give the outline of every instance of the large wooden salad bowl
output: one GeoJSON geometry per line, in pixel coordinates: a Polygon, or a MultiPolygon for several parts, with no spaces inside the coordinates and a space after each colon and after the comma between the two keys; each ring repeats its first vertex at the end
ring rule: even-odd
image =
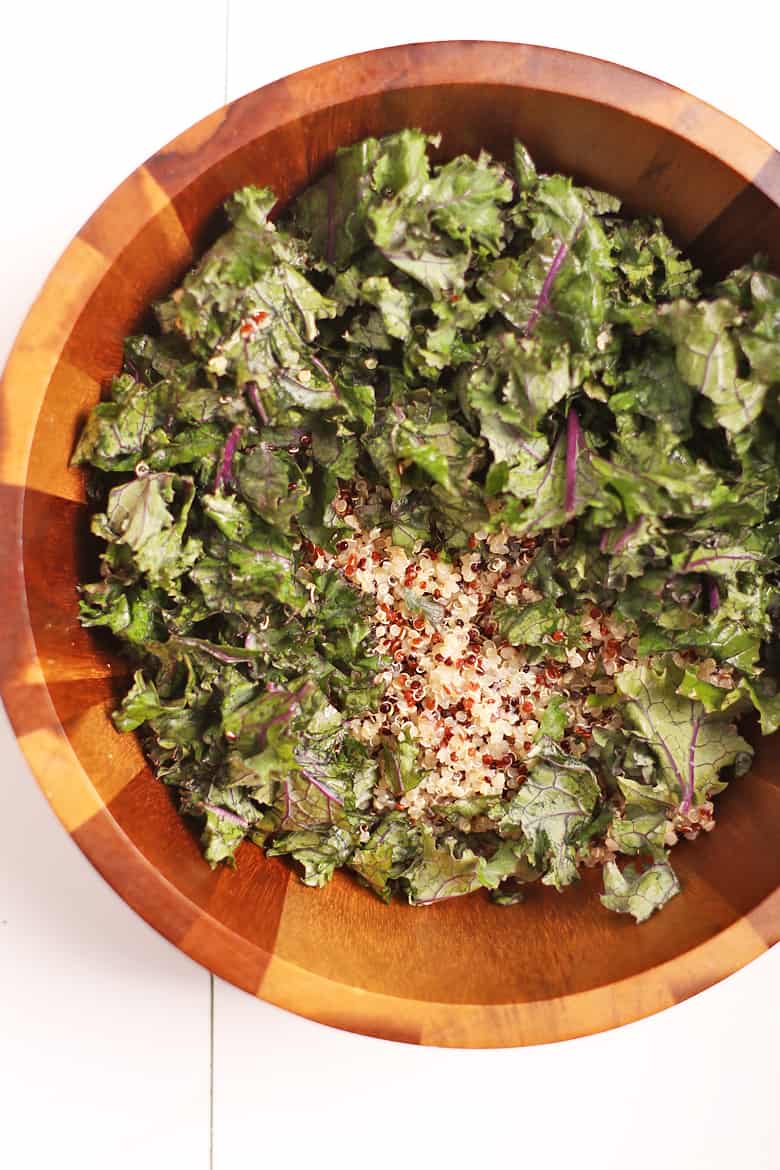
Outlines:
{"type": "Polygon", "coordinates": [[[3,628],[0,662],[3,699],[35,776],[66,829],[115,890],[173,943],[217,974],[270,1002],[331,1025],[379,1037],[423,1044],[484,1047],[540,1043],[591,1033],[636,1019],[684,999],[738,969],[780,939],[780,777],[773,739],[760,742],[753,771],[721,797],[718,831],[675,854],[684,894],[641,928],[599,907],[595,872],[563,895],[536,889],[525,904],[505,910],[477,894],[427,908],[383,904],[342,873],[321,892],[305,888],[286,864],[244,844],[236,870],[210,871],[165,787],[154,779],[133,736],[117,734],[108,718],[128,669],[108,643],[78,626],[75,584],[96,557],[88,533],[83,477],[67,465],[79,423],[121,361],[122,337],[137,328],[151,299],[170,289],[214,231],[214,213],[227,193],[247,182],[270,184],[284,199],[304,186],[342,144],[409,125],[443,133],[446,154],[485,149],[508,159],[513,136],[522,137],[541,166],[561,170],[624,197],[628,211],[661,213],[672,235],[714,276],[764,250],[780,271],[780,154],[746,129],[700,101],[654,79],[591,58],[510,43],[454,42],[406,46],[353,56],[298,73],[238,100],[189,129],[131,175],[89,220],[56,265],[24,325],[5,370],[0,461],[0,600],[3,628]]]}

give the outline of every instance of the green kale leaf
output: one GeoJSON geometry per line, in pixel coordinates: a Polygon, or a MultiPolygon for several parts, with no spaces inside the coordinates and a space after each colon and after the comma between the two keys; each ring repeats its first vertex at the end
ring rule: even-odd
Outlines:
{"type": "Polygon", "coordinates": [[[605,907],[618,913],[630,913],[638,924],[646,920],[656,911],[660,909],[673,897],[680,892],[679,880],[666,859],[657,861],[647,869],[640,871],[630,865],[621,871],[613,861],[604,866],[604,893],[601,897],[601,902],[605,907]]]}
{"type": "Polygon", "coordinates": [[[529,757],[528,778],[513,798],[499,829],[504,832],[516,826],[522,830],[528,843],[526,855],[530,863],[544,872],[542,882],[560,890],[577,878],[577,857],[578,837],[593,815],[600,797],[599,785],[592,770],[588,765],[564,754],[551,740],[541,740],[529,757]]]}
{"type": "Polygon", "coordinates": [[[682,671],[667,659],[658,670],[653,664],[628,666],[615,676],[617,691],[627,699],[622,709],[625,720],[653,751],[658,764],[660,780],[672,800],[684,812],[725,788],[725,782],[719,778],[722,770],[735,764],[742,772],[753,753],[750,745],[738,735],[732,722],[717,712],[706,712],[702,703],[678,694],[682,671]]]}

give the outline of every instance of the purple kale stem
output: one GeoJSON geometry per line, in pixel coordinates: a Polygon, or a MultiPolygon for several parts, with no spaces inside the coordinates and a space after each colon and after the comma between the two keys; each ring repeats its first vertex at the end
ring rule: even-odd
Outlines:
{"type": "Polygon", "coordinates": [[[282,382],[286,382],[299,389],[307,392],[311,392],[311,387],[307,385],[295,378],[285,369],[279,371],[279,378],[282,382]]]}
{"type": "Polygon", "coordinates": [[[569,245],[562,239],[554,256],[538,297],[524,330],[526,336],[530,336],[543,310],[549,303],[549,296],[556,277],[569,251],[569,245]]]}
{"type": "Polygon", "coordinates": [[[720,603],[720,596],[718,586],[715,580],[711,579],[709,583],[709,600],[710,610],[713,614],[719,609],[720,603]]]}
{"type": "Polygon", "coordinates": [[[310,359],[314,365],[318,368],[325,378],[337,399],[340,397],[333,378],[330,372],[321,360],[314,354],[310,354],[310,359]]]}
{"type": "Polygon", "coordinates": [[[214,492],[218,491],[224,484],[230,482],[232,478],[232,463],[242,432],[242,427],[238,425],[232,429],[225,444],[215,479],[214,492]]]}
{"type": "Polygon", "coordinates": [[[605,529],[601,536],[599,544],[599,551],[602,553],[606,553],[609,540],[611,534],[611,530],[605,529]]]}
{"type": "Polygon", "coordinates": [[[293,565],[291,559],[284,556],[271,550],[258,549],[253,551],[253,558],[257,561],[270,560],[289,568],[293,565]]]}
{"type": "Polygon", "coordinates": [[[204,810],[211,811],[228,821],[245,829],[249,829],[251,826],[250,822],[237,814],[230,812],[219,806],[204,800],[200,802],[201,806],[204,810]]]}
{"type": "Polygon", "coordinates": [[[327,187],[327,235],[325,259],[329,263],[333,263],[335,255],[335,216],[334,211],[336,187],[336,178],[335,171],[332,170],[328,178],[327,187]]]}
{"type": "Polygon", "coordinates": [[[317,779],[309,772],[304,769],[301,769],[303,776],[329,800],[334,802],[339,805],[343,805],[344,801],[323,782],[317,779]]]}
{"type": "Polygon", "coordinates": [[[253,656],[248,657],[235,650],[231,651],[227,648],[223,648],[200,639],[182,636],[178,640],[180,644],[201,650],[217,660],[226,664],[233,664],[253,661],[253,656]]]}
{"type": "Polygon", "coordinates": [[[288,701],[278,713],[270,717],[259,733],[259,739],[262,746],[267,740],[268,729],[275,724],[286,722],[289,718],[294,707],[302,702],[302,700],[310,694],[313,689],[313,684],[307,681],[303,683],[297,691],[291,692],[286,692],[273,688],[270,683],[266,690],[278,694],[286,694],[288,701]]]}
{"type": "Polygon", "coordinates": [[[640,515],[633,523],[626,528],[616,542],[613,550],[613,554],[619,553],[624,548],[626,544],[638,530],[642,522],[644,517],[640,515]]]}
{"type": "Polygon", "coordinates": [[[247,392],[250,402],[262,424],[268,426],[269,417],[262,402],[258,385],[255,381],[250,381],[247,385],[247,392]]]}
{"type": "Polygon", "coordinates": [[[463,875],[461,874],[455,874],[443,880],[432,898],[421,900],[416,903],[418,905],[429,905],[439,901],[447,900],[460,895],[456,894],[443,894],[442,892],[455,881],[456,884],[463,875]]]}
{"type": "Polygon", "coordinates": [[[696,745],[701,724],[700,720],[696,718],[693,724],[693,732],[689,749],[688,760],[688,776],[683,795],[683,799],[680,807],[682,814],[687,814],[691,806],[695,789],[694,781],[695,773],[695,755],[696,745]]]}
{"type": "Polygon", "coordinates": [[[519,436],[517,432],[513,432],[513,436],[519,447],[532,457],[538,463],[540,462],[540,458],[538,452],[534,450],[532,446],[524,442],[519,436]]]}
{"type": "Polygon", "coordinates": [[[576,507],[576,473],[578,456],[583,444],[583,434],[576,411],[573,407],[569,412],[567,420],[566,447],[566,475],[565,498],[565,510],[567,514],[573,514],[576,507]]]}
{"type": "Polygon", "coordinates": [[[736,561],[748,561],[759,562],[763,559],[760,555],[747,553],[735,554],[719,554],[717,550],[713,550],[712,555],[707,557],[702,557],[695,561],[691,561],[686,564],[681,572],[693,571],[709,564],[713,561],[721,560],[736,561]]]}

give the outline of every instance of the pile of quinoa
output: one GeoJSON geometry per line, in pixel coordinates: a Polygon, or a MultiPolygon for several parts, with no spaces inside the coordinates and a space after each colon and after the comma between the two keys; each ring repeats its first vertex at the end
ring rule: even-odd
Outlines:
{"type": "MultiPolygon", "coordinates": [[[[438,823],[437,810],[450,803],[480,796],[509,796],[527,779],[527,760],[540,733],[540,721],[552,697],[561,697],[566,721],[561,747],[569,756],[586,757],[594,726],[622,728],[619,705],[588,706],[588,697],[615,695],[614,675],[637,656],[638,635],[613,613],[591,604],[579,615],[580,645],[530,663],[524,649],[502,638],[491,613],[495,600],[520,608],[544,596],[525,581],[525,572],[538,550],[537,538],[512,536],[506,529],[475,531],[466,550],[450,559],[430,547],[401,548],[380,528],[363,529],[359,518],[377,490],[360,481],[340,493],[333,506],[341,522],[355,534],[339,541],[334,554],[318,547],[314,551],[314,567],[338,569],[347,581],[376,602],[372,617],[374,649],[391,662],[375,679],[384,689],[378,709],[352,719],[348,730],[379,758],[384,746],[393,748],[403,734],[415,741],[421,782],[401,796],[382,778],[373,791],[374,810],[403,809],[413,822],[438,823]]],[[[690,839],[714,827],[713,805],[709,801],[687,815],[677,813],[667,829],[667,844],[674,845],[680,833],[690,839]]],[[[728,688],[733,685],[730,669],[718,670],[713,659],[698,661],[699,676],[728,688]]],[[[609,836],[593,845],[585,864],[600,864],[615,854],[609,836]]],[[[545,639],[558,652],[566,634],[555,629],[545,639]]],[[[482,829],[481,818],[463,818],[458,828],[482,829]]],[[[676,656],[690,664],[696,655],[676,656]]]]}

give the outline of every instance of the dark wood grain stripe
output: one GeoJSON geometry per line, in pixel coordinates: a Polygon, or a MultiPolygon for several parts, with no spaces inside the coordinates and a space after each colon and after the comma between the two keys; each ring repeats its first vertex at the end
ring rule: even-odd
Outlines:
{"type": "MultiPolygon", "coordinates": [[[[115,704],[118,690],[123,687],[123,677],[108,673],[103,676],[91,676],[51,681],[46,684],[10,683],[9,688],[13,695],[13,701],[21,713],[16,723],[17,734],[24,735],[51,722],[51,712],[46,700],[50,700],[61,722],[66,724],[83,716],[84,712],[95,705],[115,704]]],[[[124,685],[129,685],[129,675],[124,675],[127,681],[124,685]]]]}
{"type": "Polygon", "coordinates": [[[768,254],[773,271],[780,269],[780,153],[775,152],[756,175],[752,184],[748,184],[690,244],[689,249],[697,264],[703,267],[713,278],[722,277],[733,268],[750,261],[754,254],[761,252],[768,254]]]}
{"type": "Polygon", "coordinates": [[[40,664],[47,681],[59,681],[87,676],[91,677],[109,675],[118,666],[116,649],[106,637],[81,627],[79,620],[77,582],[99,579],[98,543],[89,536],[89,514],[84,503],[29,490],[25,493],[23,528],[26,601],[40,664]]]}
{"type": "Polygon", "coordinates": [[[174,944],[179,945],[199,913],[198,909],[175,884],[162,880],[157,868],[142,855],[124,831],[123,827],[111,812],[104,808],[92,816],[72,833],[73,839],[117,893],[143,917],[174,944]]]}
{"type": "Polygon", "coordinates": [[[117,731],[110,717],[111,710],[117,705],[116,697],[87,708],[63,722],[63,727],[75,753],[104,803],[109,804],[136,777],[144,766],[144,759],[138,739],[135,735],[117,731]]]}
{"type": "Polygon", "coordinates": [[[277,944],[277,936],[291,874],[288,866],[278,859],[266,859],[259,848],[247,842],[242,845],[237,853],[235,869],[220,868],[206,908],[210,919],[196,921],[182,945],[183,949],[209,966],[216,962],[212,969],[254,994],[264,976],[277,944]]]}
{"type": "Polygon", "coordinates": [[[58,363],[52,375],[37,422],[27,473],[26,489],[61,498],[76,501],[84,500],[84,471],[71,466],[70,461],[84,422],[90,410],[101,397],[101,382],[63,358],[58,363]]]}
{"type": "Polygon", "coordinates": [[[272,953],[289,875],[288,868],[277,860],[266,860],[258,848],[247,843],[239,850],[236,869],[211,869],[203,858],[198,840],[199,826],[194,819],[179,816],[173,791],[154,778],[149,769],[144,767],[108,804],[107,811],[118,823],[148,865],[173,884],[196,909],[175,941],[184,951],[225,978],[254,992],[272,953]]]}

